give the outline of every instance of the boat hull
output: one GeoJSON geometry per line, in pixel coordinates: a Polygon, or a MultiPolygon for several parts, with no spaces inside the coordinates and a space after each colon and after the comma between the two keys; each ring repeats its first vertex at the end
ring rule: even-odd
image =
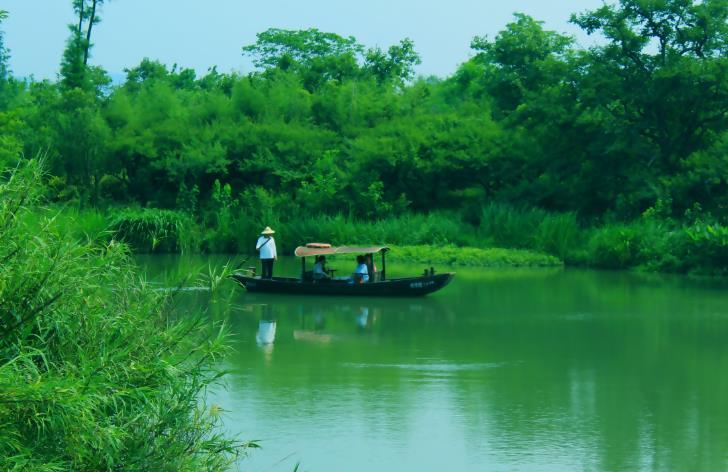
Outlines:
{"type": "Polygon", "coordinates": [[[232,278],[251,292],[277,293],[301,295],[335,295],[358,296],[423,296],[441,289],[451,281],[455,273],[443,273],[430,276],[394,279],[373,283],[351,284],[343,281],[306,282],[299,279],[275,277],[271,279],[264,279],[234,274],[232,278]]]}

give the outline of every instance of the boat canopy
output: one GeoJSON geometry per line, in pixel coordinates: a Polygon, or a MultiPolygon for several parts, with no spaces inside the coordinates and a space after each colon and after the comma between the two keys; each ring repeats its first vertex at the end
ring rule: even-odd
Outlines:
{"type": "Polygon", "coordinates": [[[389,248],[385,246],[369,246],[361,247],[357,246],[323,247],[317,247],[326,245],[317,243],[316,247],[302,246],[296,247],[294,254],[298,257],[308,257],[321,255],[344,254],[367,254],[372,253],[385,252],[389,250],[389,248]]]}

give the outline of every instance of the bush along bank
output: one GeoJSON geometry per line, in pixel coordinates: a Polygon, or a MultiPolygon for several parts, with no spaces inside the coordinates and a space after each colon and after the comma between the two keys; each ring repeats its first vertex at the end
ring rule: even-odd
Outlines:
{"type": "Polygon", "coordinates": [[[205,406],[204,391],[222,375],[214,369],[219,355],[226,353],[225,334],[196,318],[174,319],[169,309],[169,300],[140,283],[123,244],[98,244],[69,237],[62,219],[47,219],[39,215],[51,213],[38,207],[36,191],[41,187],[38,165],[29,161],[0,183],[0,295],[3,304],[0,314],[0,442],[0,470],[94,470],[225,471],[250,446],[222,436],[215,407],[205,406]]]}
{"type": "Polygon", "coordinates": [[[60,218],[70,233],[80,237],[118,238],[129,243],[137,253],[157,252],[252,253],[254,242],[261,228],[268,225],[277,229],[279,254],[291,254],[296,245],[312,241],[322,241],[334,244],[386,244],[400,247],[414,262],[425,262],[437,257],[440,264],[493,266],[551,266],[555,264],[603,269],[624,269],[712,275],[728,275],[728,227],[707,216],[694,217],[685,222],[659,218],[649,212],[639,219],[628,223],[613,223],[590,227],[581,225],[573,213],[554,214],[538,209],[518,209],[504,204],[491,204],[482,208],[474,217],[466,218],[455,212],[435,212],[428,214],[406,214],[367,221],[340,215],[317,215],[287,219],[272,216],[275,212],[256,213],[230,208],[208,212],[201,218],[176,210],[140,209],[108,209],[103,217],[108,232],[102,231],[97,211],[65,211],[60,218]]]}
{"type": "MultiPolygon", "coordinates": [[[[340,215],[331,216],[325,215],[294,221],[278,221],[274,223],[280,237],[277,241],[280,254],[291,254],[297,245],[312,241],[326,241],[335,245],[360,244],[384,241],[395,249],[391,257],[400,261],[433,263],[458,266],[507,267],[550,267],[564,265],[558,257],[531,250],[512,248],[474,247],[480,240],[474,233],[477,229],[464,223],[458,218],[441,214],[409,215],[371,222],[350,219],[340,215]]],[[[137,253],[179,253],[184,252],[231,253],[250,253],[261,224],[250,218],[240,217],[232,222],[237,231],[214,225],[210,229],[196,223],[186,214],[169,210],[145,209],[125,209],[112,213],[107,217],[109,232],[96,232],[108,240],[115,238],[128,243],[137,253]]],[[[77,232],[77,236],[89,236],[85,229],[88,225],[77,224],[85,230],[77,232]]],[[[84,213],[73,213],[71,217],[83,219],[84,213]]]]}

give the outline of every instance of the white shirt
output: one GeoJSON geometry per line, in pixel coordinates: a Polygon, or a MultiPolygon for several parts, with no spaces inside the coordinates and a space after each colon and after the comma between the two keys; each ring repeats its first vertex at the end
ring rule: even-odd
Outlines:
{"type": "Polygon", "coordinates": [[[361,307],[361,309],[360,313],[357,317],[357,323],[360,327],[365,328],[367,324],[368,320],[369,312],[369,308],[367,307],[361,307]]]}
{"type": "Polygon", "coordinates": [[[259,328],[258,332],[256,336],[256,340],[258,345],[266,345],[274,343],[276,332],[276,321],[267,321],[261,320],[259,323],[259,328]]]}
{"type": "Polygon", "coordinates": [[[260,259],[275,259],[277,256],[275,241],[273,237],[260,236],[256,244],[256,250],[260,251],[260,259]]]}
{"type": "Polygon", "coordinates": [[[362,281],[364,282],[368,282],[369,280],[367,264],[363,263],[356,268],[355,273],[356,274],[361,274],[362,276],[362,281]]]}

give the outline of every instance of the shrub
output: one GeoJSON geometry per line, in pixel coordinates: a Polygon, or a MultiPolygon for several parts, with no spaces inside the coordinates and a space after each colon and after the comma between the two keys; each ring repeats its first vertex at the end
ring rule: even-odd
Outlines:
{"type": "Polygon", "coordinates": [[[638,242],[634,265],[640,264],[640,269],[651,271],[674,272],[685,272],[684,261],[678,259],[676,250],[680,246],[681,228],[677,227],[674,222],[654,218],[647,216],[628,225],[638,242]]]}
{"type": "Polygon", "coordinates": [[[682,230],[682,243],[678,248],[677,257],[684,261],[685,267],[691,271],[719,275],[728,275],[728,227],[717,224],[709,224],[698,222],[693,225],[682,230]]]}
{"type": "Polygon", "coordinates": [[[641,263],[640,256],[640,240],[638,231],[633,227],[622,225],[610,225],[594,230],[588,243],[587,256],[588,264],[595,267],[610,269],[623,269],[633,267],[641,263]]]}

